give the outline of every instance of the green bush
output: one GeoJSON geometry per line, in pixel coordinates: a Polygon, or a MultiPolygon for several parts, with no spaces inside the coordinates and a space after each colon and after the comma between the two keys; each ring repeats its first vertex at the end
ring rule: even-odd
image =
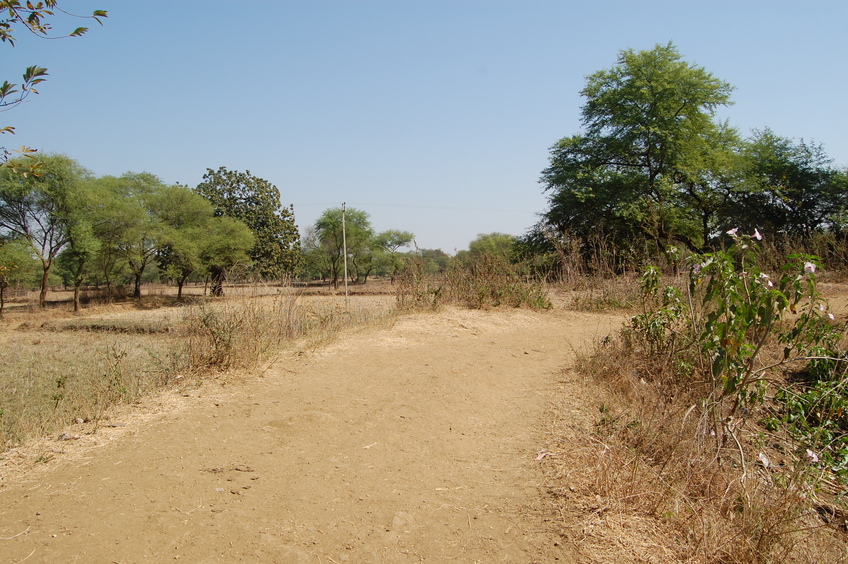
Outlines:
{"type": "Polygon", "coordinates": [[[642,279],[644,311],[631,319],[629,330],[632,339],[650,355],[667,355],[673,364],[672,377],[701,383],[700,404],[709,433],[721,443],[738,442],[737,433],[755,406],[762,406],[769,397],[775,401],[764,421],[770,429],[784,428],[798,441],[799,460],[825,464],[839,475],[848,475],[848,394],[845,377],[848,366],[848,354],[841,347],[842,332],[817,289],[818,257],[802,254],[790,255],[777,280],[761,269],[757,261],[760,233],[747,237],[730,230],[734,243],[727,251],[694,256],[685,297],[674,285],[660,290],[658,269],[648,268],[642,279]],[[780,377],[787,372],[805,375],[788,381],[780,377]],[[784,382],[770,391],[769,382],[784,382]]]}

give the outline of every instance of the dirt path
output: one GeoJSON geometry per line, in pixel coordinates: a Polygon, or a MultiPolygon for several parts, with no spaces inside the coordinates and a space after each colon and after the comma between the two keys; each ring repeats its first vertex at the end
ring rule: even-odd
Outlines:
{"type": "Polygon", "coordinates": [[[553,525],[555,517],[540,487],[543,476],[536,456],[546,448],[544,419],[560,370],[594,337],[620,325],[619,318],[562,311],[537,313],[521,310],[485,312],[450,309],[440,313],[401,318],[392,329],[370,329],[355,333],[320,351],[286,355],[261,377],[230,387],[206,385],[162,414],[74,441],[53,441],[54,448],[68,451],[22,476],[0,475],[0,562],[278,562],[282,563],[397,562],[577,562],[571,547],[559,537],[553,525]]]}

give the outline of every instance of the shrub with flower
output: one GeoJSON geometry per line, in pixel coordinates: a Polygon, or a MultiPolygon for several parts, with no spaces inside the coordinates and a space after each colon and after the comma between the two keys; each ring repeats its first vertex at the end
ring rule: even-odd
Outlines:
{"type": "Polygon", "coordinates": [[[848,355],[839,348],[841,333],[834,323],[834,317],[816,288],[817,258],[809,255],[790,255],[778,279],[760,269],[756,256],[757,243],[764,238],[757,229],[752,235],[740,234],[738,227],[727,231],[733,242],[729,250],[694,256],[689,276],[687,301],[670,289],[660,292],[657,269],[649,269],[643,279],[643,293],[653,306],[631,320],[631,331],[654,352],[664,352],[670,345],[676,357],[675,366],[689,366],[688,373],[678,377],[695,378],[705,384],[701,407],[705,433],[716,438],[721,445],[740,443],[736,434],[769,394],[779,403],[770,408],[766,421],[773,428],[784,426],[799,442],[799,459],[814,463],[821,462],[835,472],[848,474],[848,394],[845,375],[848,368],[848,355]],[[769,393],[769,381],[775,381],[780,370],[806,371],[812,379],[804,389],[785,387],[769,393]],[[782,346],[782,355],[773,356],[775,345],[782,346]]]}

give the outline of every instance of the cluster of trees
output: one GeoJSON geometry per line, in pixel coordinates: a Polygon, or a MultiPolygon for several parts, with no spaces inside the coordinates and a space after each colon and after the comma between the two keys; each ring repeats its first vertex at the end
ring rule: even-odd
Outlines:
{"type": "MultiPolygon", "coordinates": [[[[343,275],[346,249],[349,280],[364,284],[371,275],[394,277],[413,254],[431,276],[445,271],[451,257],[440,250],[414,249],[414,234],[400,230],[375,231],[366,212],[353,208],[328,208],[306,232],[302,246],[292,207],[281,206],[279,190],[272,184],[247,172],[209,169],[195,188],[166,184],[151,173],[127,173],[123,175],[97,177],[66,155],[39,156],[37,173],[17,166],[24,156],[0,166],[0,312],[5,289],[11,284],[32,287],[36,277],[41,306],[46,304],[48,289],[58,283],[73,287],[75,312],[80,308],[80,289],[85,286],[103,287],[109,296],[116,287],[132,286],[132,295],[139,298],[144,280],[173,281],[181,298],[184,284],[190,280],[207,280],[214,295],[222,295],[224,282],[233,270],[267,280],[295,277],[325,281],[337,287],[343,275]]],[[[472,245],[472,252],[513,241],[513,236],[493,234],[472,245]]]]}
{"type": "Polygon", "coordinates": [[[498,232],[493,232],[486,234],[479,234],[474,240],[470,242],[468,250],[461,250],[457,252],[456,258],[462,261],[473,261],[485,255],[492,256],[510,261],[517,262],[521,258],[519,252],[519,239],[515,236],[498,232]]]}
{"type": "Polygon", "coordinates": [[[716,119],[716,110],[731,103],[731,86],[700,67],[685,62],[672,44],[645,51],[622,50],[615,66],[590,75],[581,93],[586,100],[582,108],[583,132],[560,140],[551,149],[550,164],[540,179],[549,197],[549,208],[522,243],[534,252],[576,249],[587,261],[598,247],[591,242],[602,237],[624,260],[665,254],[673,247],[699,253],[719,246],[726,231],[736,226],[752,234],[756,228],[773,241],[785,238],[803,241],[817,233],[845,234],[848,197],[848,173],[834,167],[821,146],[785,138],[765,128],[744,139],[729,123],[716,119]]]}
{"type": "Polygon", "coordinates": [[[408,231],[390,230],[378,233],[372,227],[369,216],[366,212],[352,208],[341,207],[326,209],[313,226],[305,231],[303,243],[303,254],[305,262],[305,273],[308,278],[326,280],[336,288],[344,272],[346,248],[349,279],[363,284],[371,274],[390,276],[393,282],[396,273],[402,267],[404,254],[400,252],[401,248],[413,246],[415,236],[408,231]]]}
{"type": "MultiPolygon", "coordinates": [[[[614,67],[590,75],[583,90],[582,132],[562,139],[551,148],[550,163],[540,176],[550,204],[539,223],[522,239],[499,233],[481,235],[456,257],[471,260],[484,252],[543,266],[549,257],[594,263],[598,255],[615,248],[614,268],[626,268],[681,249],[699,253],[719,247],[730,228],[803,243],[820,233],[832,234],[843,243],[848,233],[848,170],[836,168],[821,146],[782,137],[765,128],[746,137],[715,115],[718,108],[731,104],[732,86],[699,67],[684,61],[672,43],[646,51],[622,50],[614,67]]],[[[19,159],[0,147],[0,313],[8,284],[31,278],[38,264],[42,306],[55,269],[75,290],[75,310],[79,308],[79,290],[84,283],[111,287],[131,281],[137,297],[149,266],[155,265],[160,277],[177,282],[181,296],[183,284],[192,277],[211,280],[213,294],[220,294],[229,272],[238,266],[268,280],[297,275],[338,285],[346,261],[351,279],[363,283],[373,274],[395,277],[414,242],[412,233],[396,230],[375,233],[364,210],[329,208],[305,234],[302,248],[292,209],[281,207],[278,188],[248,173],[210,168],[197,188],[166,184],[148,172],[97,178],[67,156],[49,155],[35,159],[31,149],[21,148],[19,159]]],[[[36,3],[0,0],[0,41],[13,45],[16,25],[42,37],[53,37],[48,19],[54,16],[55,0],[36,3]]],[[[19,82],[0,84],[0,111],[21,103],[46,77],[46,68],[28,67],[19,82]]],[[[414,250],[430,275],[445,271],[450,257],[440,250],[414,250]]],[[[108,14],[99,9],[86,17],[100,23],[108,14]]],[[[68,36],[81,36],[87,28],[76,28],[68,36]]],[[[0,133],[14,133],[8,125],[0,133]]]]}
{"type": "Polygon", "coordinates": [[[44,307],[52,273],[57,267],[66,283],[74,287],[74,308],[79,309],[79,291],[83,284],[104,285],[109,292],[114,286],[132,282],[134,296],[139,298],[146,269],[155,264],[163,278],[177,282],[180,298],[183,285],[190,277],[211,279],[213,293],[221,294],[223,281],[236,266],[267,277],[295,271],[300,261],[299,236],[291,209],[281,208],[279,191],[268,182],[246,173],[210,169],[195,190],[179,185],[167,185],[151,173],[128,173],[118,177],[110,176],[96,177],[73,160],[63,155],[40,156],[37,174],[25,172],[12,161],[0,169],[0,291],[11,281],[31,275],[33,260],[39,264],[41,277],[39,302],[44,307]]]}
{"type": "MultiPolygon", "coordinates": [[[[88,286],[102,287],[110,297],[116,288],[132,287],[132,297],[139,297],[145,280],[173,281],[180,299],[187,280],[208,280],[213,295],[222,295],[224,283],[233,270],[267,280],[296,277],[308,280],[323,280],[336,287],[343,278],[346,248],[349,281],[364,284],[372,275],[394,278],[412,256],[423,264],[425,273],[433,276],[446,271],[451,257],[439,249],[416,249],[412,232],[399,230],[375,231],[366,212],[353,208],[327,208],[313,226],[306,229],[302,245],[292,209],[281,205],[279,190],[272,184],[247,172],[209,169],[195,188],[166,184],[149,172],[97,177],[68,156],[52,154],[39,157],[36,172],[18,165],[24,156],[0,166],[0,313],[5,289],[11,284],[27,287],[40,287],[39,304],[45,306],[49,288],[60,283],[74,288],[74,310],[79,311],[81,288],[88,286]]],[[[480,236],[462,256],[492,251],[508,256],[516,238],[495,233],[480,236]]]]}

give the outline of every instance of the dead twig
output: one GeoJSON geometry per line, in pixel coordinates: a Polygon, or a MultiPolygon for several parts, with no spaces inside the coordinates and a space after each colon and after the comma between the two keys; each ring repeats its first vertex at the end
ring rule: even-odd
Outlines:
{"type": "Polygon", "coordinates": [[[0,540],[11,540],[28,532],[30,528],[30,526],[29,526],[24,530],[17,534],[10,537],[0,537],[0,540]]]}

